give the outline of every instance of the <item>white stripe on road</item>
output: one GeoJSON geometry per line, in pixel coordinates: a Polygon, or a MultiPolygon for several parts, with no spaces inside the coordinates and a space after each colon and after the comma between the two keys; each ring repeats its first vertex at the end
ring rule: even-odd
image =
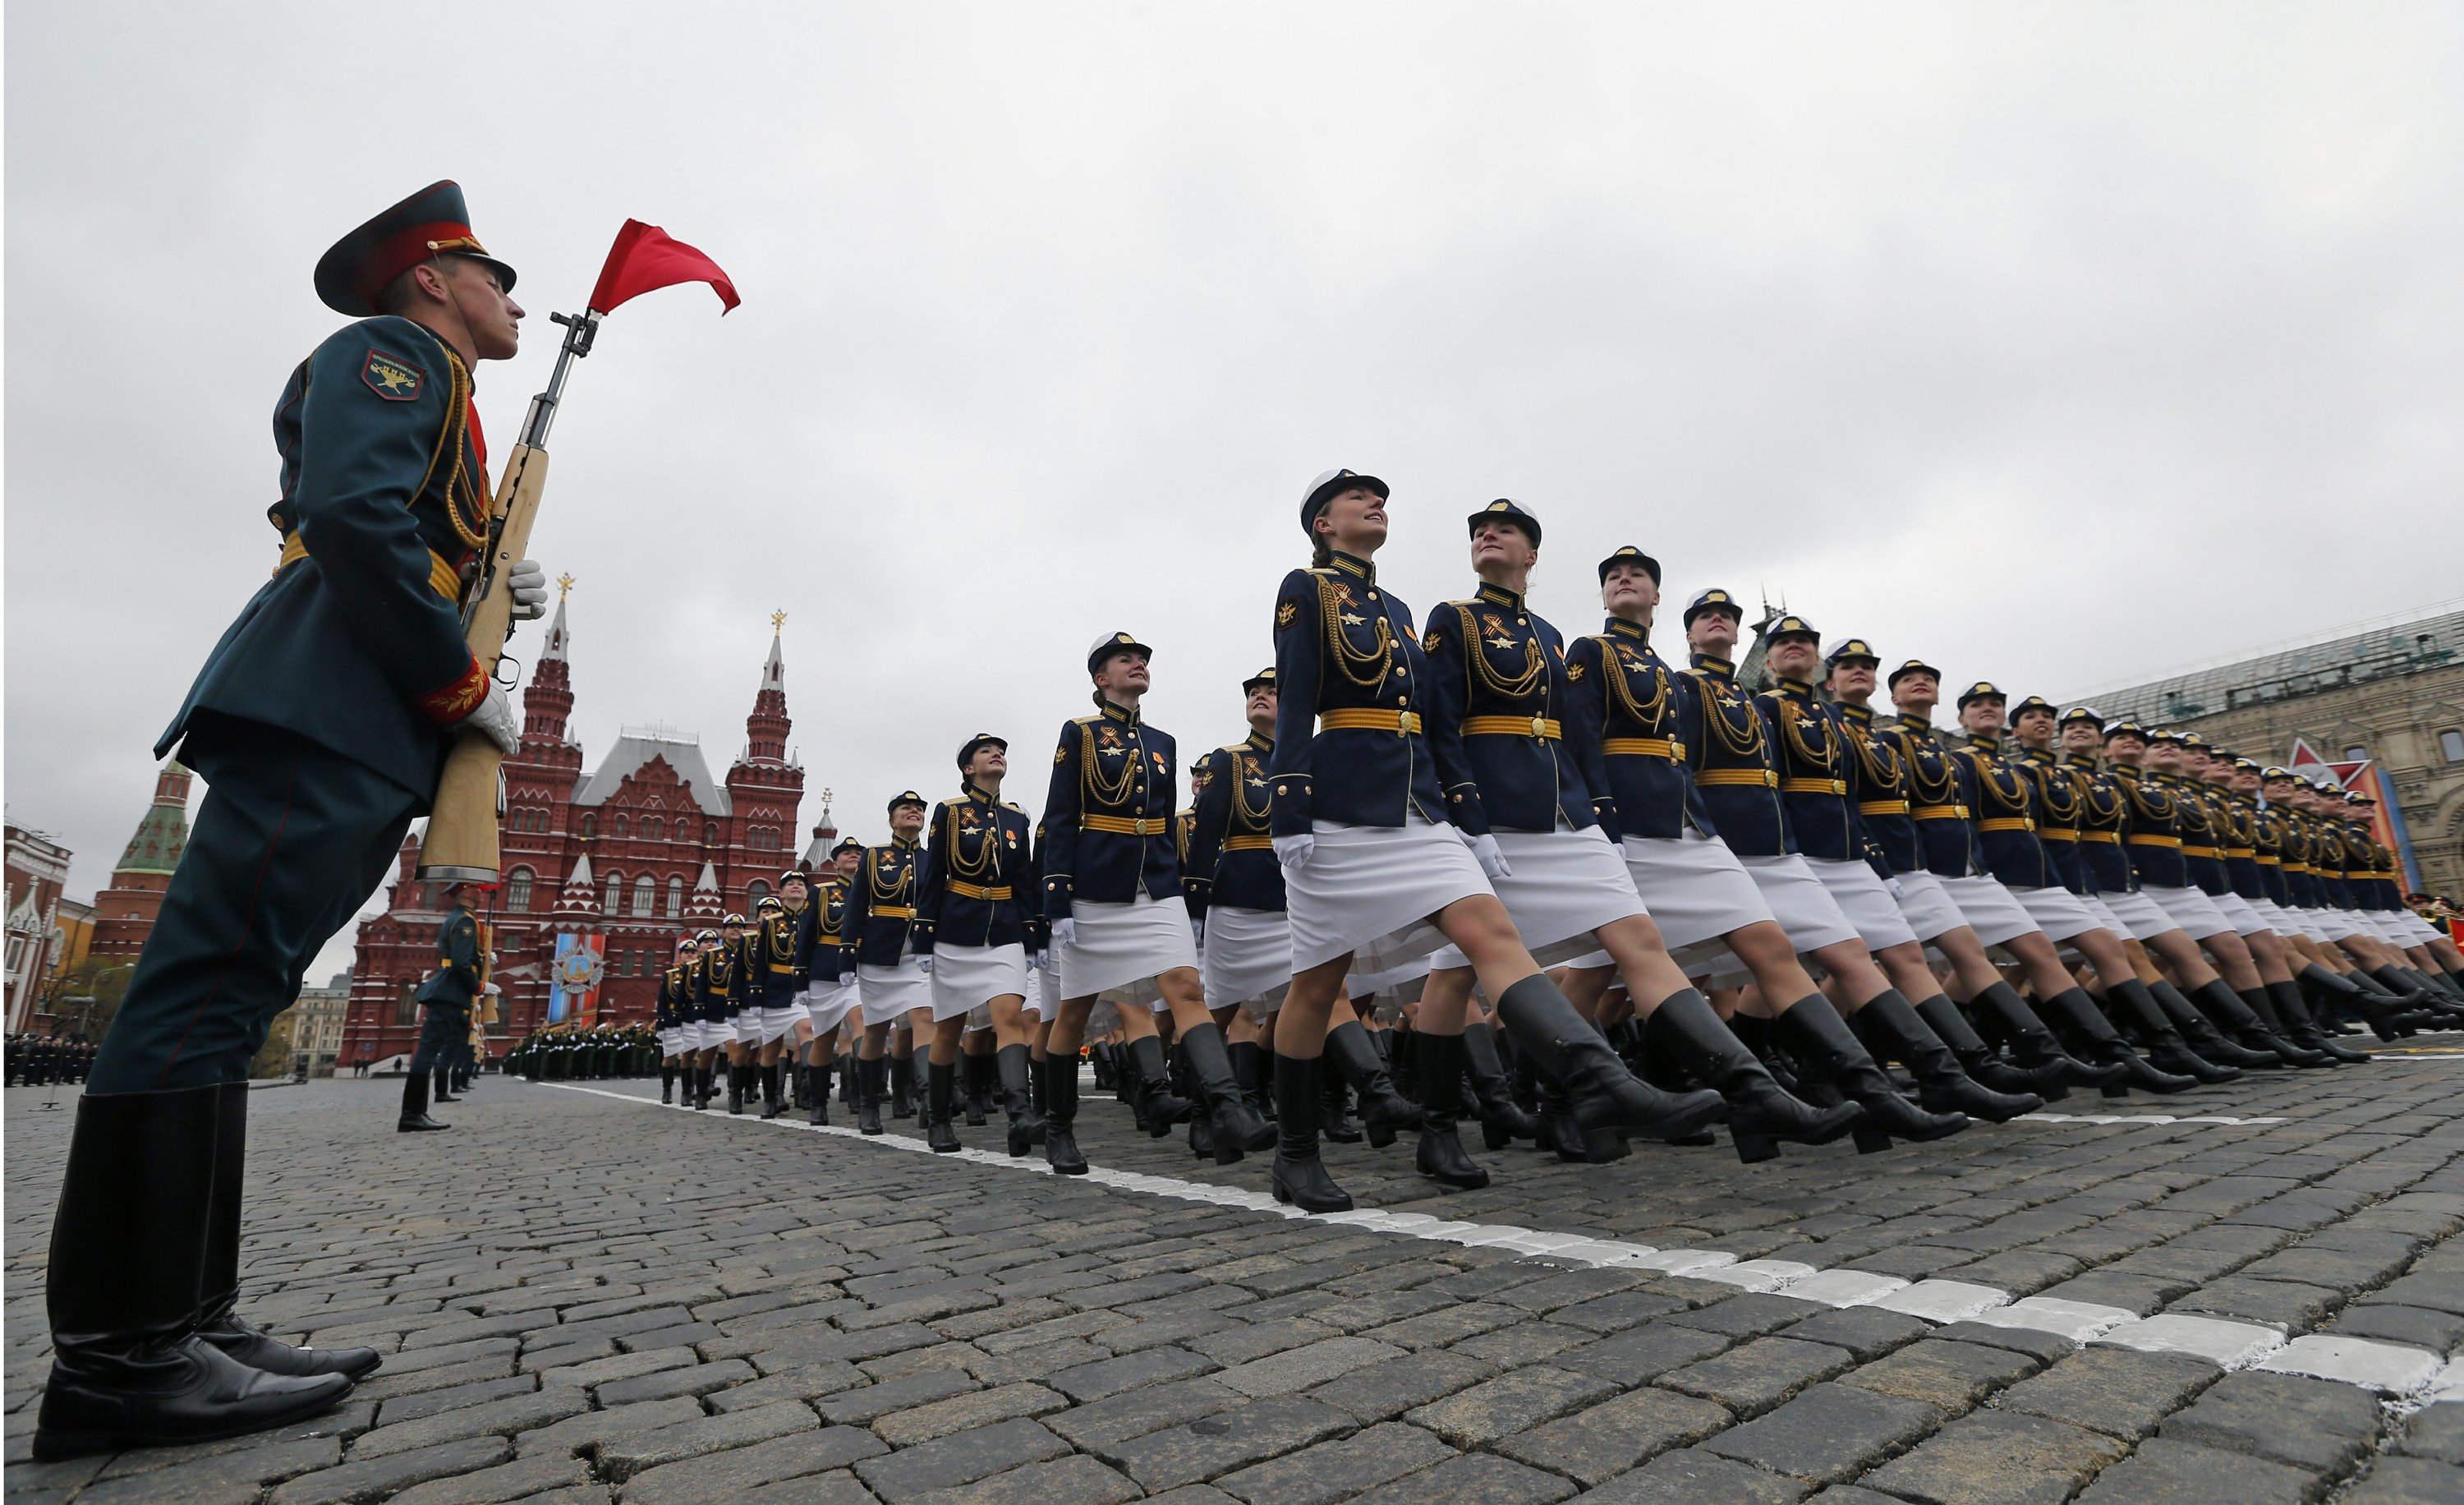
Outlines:
{"type": "MultiPolygon", "coordinates": [[[[2037,1296],[2015,1299],[1998,1288],[1949,1279],[1921,1280],[1771,1259],[1741,1259],[1733,1253],[1693,1246],[1666,1250],[1588,1234],[1442,1220],[1430,1215],[1363,1208],[1315,1215],[1280,1205],[1267,1193],[1093,1166],[1084,1181],[1123,1190],[1282,1215],[1286,1218],[1514,1251],[1524,1258],[1566,1260],[1595,1268],[1645,1269],[1839,1307],[1873,1306],[1941,1324],[1966,1320],[2054,1334],[2082,1347],[2091,1342],[2205,1358],[2228,1370],[2249,1368],[2345,1383],[2408,1405],[2464,1401],[2464,1357],[2450,1362],[2428,1349],[2317,1334],[2290,1339],[2276,1326],[2165,1313],[2144,1318],[2125,1309],[2037,1296]]],[[[713,1112],[717,1120],[783,1127],[900,1151],[933,1155],[926,1140],[898,1134],[866,1135],[851,1127],[713,1112]]],[[[2247,1125],[2283,1122],[2283,1118],[2149,1116],[2069,1116],[2037,1113],[2013,1121],[2247,1125]]],[[[1050,1176],[1042,1159],[967,1149],[935,1158],[1050,1176]]],[[[661,1104],[639,1095],[561,1082],[531,1084],[690,1113],[682,1104],[661,1104]]]]}

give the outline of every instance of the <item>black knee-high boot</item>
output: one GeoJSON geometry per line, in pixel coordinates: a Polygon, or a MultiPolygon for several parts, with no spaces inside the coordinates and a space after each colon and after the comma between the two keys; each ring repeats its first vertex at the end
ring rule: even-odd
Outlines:
{"type": "Polygon", "coordinates": [[[995,1062],[993,1052],[962,1053],[964,1090],[963,1095],[965,1118],[969,1126],[984,1126],[989,1118],[992,1083],[995,1077],[995,1062]]]}
{"type": "MultiPolygon", "coordinates": [[[[1782,1090],[1763,1062],[1739,1040],[1698,991],[1688,988],[1663,999],[1644,1023],[1645,1045],[1653,1054],[1671,1058],[1727,1100],[1730,1135],[1741,1162],[1752,1163],[1776,1157],[1779,1142],[1828,1143],[1851,1132],[1861,1110],[1844,1104],[1828,1109],[1810,1106],[1782,1090]]],[[[1800,1007],[1832,1007],[1818,995],[1800,1007]]]]}
{"type": "Polygon", "coordinates": [[[35,1461],[52,1461],[131,1447],[189,1444],[278,1427],[321,1412],[352,1390],[347,1374],[276,1375],[243,1363],[198,1335],[202,1273],[208,1257],[220,1086],[177,1091],[85,1096],[78,1102],[51,1242],[45,1290],[54,1357],[31,1446],[35,1461]]]}
{"type": "Polygon", "coordinates": [[[662,1087],[661,1104],[666,1105],[672,1105],[677,1070],[674,1066],[662,1063],[660,1076],[662,1087]]]}
{"type": "Polygon", "coordinates": [[[2237,1080],[2241,1072],[2230,1064],[2211,1061],[2189,1045],[2148,988],[2134,977],[2110,983],[2107,992],[2116,1008],[2125,1016],[2150,1047],[2149,1059],[2160,1071],[2190,1076],[2207,1085],[2237,1080]]]}
{"type": "Polygon", "coordinates": [[[2074,1052],[2098,1065],[2122,1065],[2125,1073],[2122,1083],[2109,1084],[2102,1090],[2107,1097],[2123,1096],[2128,1086],[2158,1094],[2177,1093],[2200,1085],[2197,1077],[2162,1071],[2130,1050],[2084,989],[2074,987],[2036,1001],[2036,1009],[2074,1052]]]}
{"type": "Polygon", "coordinates": [[[1372,1147],[1383,1148],[1393,1143],[1398,1131],[1419,1126],[1419,1107],[1397,1093],[1369,1031],[1355,1021],[1330,1030],[1321,1059],[1341,1076],[1358,1100],[1361,1123],[1372,1147]]]}
{"type": "Polygon", "coordinates": [[[2263,992],[2241,993],[2218,976],[2190,992],[2191,1001],[2226,1034],[2256,1050],[2271,1051],[2286,1065],[2315,1068],[2335,1066],[2334,1058],[2299,1046],[2285,1038],[2259,1005],[2265,1002],[2263,992]]]}
{"type": "Polygon", "coordinates": [[[2046,1101],[2068,1096],[2067,1069],[2058,1063],[2045,1062],[2025,1069],[1998,1058],[1958,1007],[1947,994],[1938,992],[1911,1005],[1922,1021],[1951,1052],[1963,1072],[1972,1080],[1997,1093],[2035,1095],[2046,1101]]]}
{"type": "Polygon", "coordinates": [[[1518,1051],[1528,1053],[1567,1090],[1573,1118],[1588,1130],[1623,1128],[1662,1139],[1689,1134],[1726,1118],[1728,1105],[1715,1091],[1665,1095],[1635,1077],[1602,1037],[1573,1007],[1545,974],[1535,974],[1504,989],[1495,1000],[1495,1016],[1513,1037],[1518,1051]]]}
{"type": "Polygon", "coordinates": [[[1169,1067],[1160,1036],[1151,1034],[1130,1042],[1131,1074],[1136,1084],[1136,1107],[1151,1138],[1163,1138],[1196,1112],[1195,1104],[1173,1094],[1169,1084],[1169,1067]]]}
{"type": "Polygon", "coordinates": [[[807,1108],[807,1122],[816,1126],[826,1126],[832,1094],[831,1078],[836,1057],[818,1053],[815,1063],[803,1068],[804,1096],[807,1108]]]}
{"type": "Polygon", "coordinates": [[[427,1072],[410,1072],[407,1076],[397,1125],[399,1132],[425,1132],[450,1129],[451,1125],[430,1118],[428,1113],[431,1077],[427,1072]]]}
{"type": "Polygon", "coordinates": [[[1226,1048],[1233,1073],[1246,1104],[1270,1125],[1269,1109],[1264,1090],[1265,1065],[1265,1049],[1256,1041],[1229,1042],[1226,1048]]]}
{"type": "Polygon", "coordinates": [[[2289,982],[2263,984],[2264,994],[2273,1006],[2277,1023],[2287,1037],[2302,1048],[2323,1053],[2347,1064],[2374,1063],[2376,1058],[2368,1053],[2353,1051],[2337,1044],[2323,1033],[2310,1014],[2296,985],[2289,982]]]}
{"type": "MultiPolygon", "coordinates": [[[[2052,1065],[2060,1068],[2058,1078],[2050,1086],[2064,1088],[2075,1085],[2105,1088],[2120,1084],[2127,1071],[2121,1062],[2089,1063],[2070,1054],[2038,1015],[2008,984],[1996,982],[1978,991],[1971,1004],[1976,1013],[2009,1041],[2017,1059],[2025,1066],[2052,1065]]],[[[2037,1087],[2039,1096],[2055,1098],[2068,1094],[2037,1087]]]]}
{"type": "Polygon", "coordinates": [[[955,1131],[957,1064],[933,1062],[928,1059],[925,1117],[928,1143],[935,1153],[955,1153],[963,1147],[955,1131]]]}
{"type": "Polygon", "coordinates": [[[1045,1155],[1052,1172],[1062,1175],[1086,1175],[1089,1168],[1074,1139],[1074,1121],[1079,1100],[1078,1062],[1075,1056],[1049,1055],[1041,1065],[1045,1090],[1045,1155]]]}
{"type": "Polygon", "coordinates": [[[341,1374],[356,1381],[381,1366],[381,1356],[371,1347],[326,1349],[294,1346],[273,1339],[237,1315],[242,1205],[245,1171],[249,1089],[247,1082],[231,1082],[219,1087],[212,1183],[201,1272],[197,1335],[249,1367],[290,1377],[341,1374]]]}
{"type": "Polygon", "coordinates": [[[1322,1099],[1323,1057],[1302,1058],[1284,1056],[1277,1062],[1278,1146],[1269,1180],[1276,1201],[1296,1206],[1306,1211],[1322,1213],[1351,1210],[1353,1202],[1329,1176],[1319,1156],[1316,1134],[1322,1099]]]}
{"type": "Polygon", "coordinates": [[[1514,1100],[1511,1082],[1504,1067],[1492,1026],[1470,1022],[1463,1032],[1469,1086],[1475,1109],[1481,1120],[1485,1144],[1491,1150],[1505,1149],[1516,1139],[1534,1140],[1538,1126],[1532,1116],[1514,1100]]]}
{"type": "MultiPolygon", "coordinates": [[[[1999,1123],[2043,1107],[2043,1099],[2034,1093],[2012,1095],[1998,1094],[1970,1079],[1961,1071],[1950,1050],[1933,1033],[1897,989],[1887,989],[1861,1005],[1849,1020],[1851,1029],[1876,1058],[1894,1058],[1904,1064],[1918,1083],[1920,1105],[1930,1112],[1958,1113],[1999,1123]]],[[[1798,1007],[1830,1007],[1823,999],[1812,997],[1798,1007]]]]}
{"type": "Polygon", "coordinates": [[[759,1066],[761,1094],[765,1104],[760,1116],[764,1120],[778,1118],[785,1112],[786,1105],[782,1096],[782,1063],[773,1061],[759,1066]]]}
{"type": "Polygon", "coordinates": [[[857,1108],[859,1133],[868,1136],[878,1136],[886,1133],[882,1113],[885,1098],[888,1062],[886,1057],[859,1058],[854,1063],[854,1074],[858,1081],[859,1102],[857,1108]]]}
{"type": "Polygon", "coordinates": [[[1000,1047],[995,1062],[1001,1092],[1002,1105],[1009,1120],[1005,1144],[1011,1158],[1023,1158],[1028,1150],[1045,1141],[1047,1124],[1035,1105],[1029,1047],[1022,1043],[1000,1047]]]}
{"type": "Polygon", "coordinates": [[[1244,1151],[1267,1149],[1275,1143],[1275,1132],[1248,1104],[1234,1073],[1221,1028],[1211,1022],[1184,1030],[1179,1043],[1194,1081],[1208,1109],[1214,1157],[1219,1164],[1237,1163],[1244,1151]]]}
{"type": "Polygon", "coordinates": [[[1489,1184],[1489,1175],[1467,1157],[1458,1138],[1457,1121],[1464,1103],[1463,1086],[1468,1063],[1463,1036],[1415,1032],[1412,1037],[1417,1068],[1415,1077],[1422,1118],[1415,1162],[1419,1172],[1455,1189],[1478,1189],[1489,1184]]]}
{"type": "Polygon", "coordinates": [[[915,1075],[913,1055],[889,1055],[891,1117],[897,1118],[913,1118],[915,1113],[914,1091],[915,1075]]]}
{"type": "Polygon", "coordinates": [[[2274,1052],[2252,1050],[2227,1035],[2168,981],[2161,980],[2147,985],[2149,994],[2191,1049],[2204,1059],[2246,1070],[2277,1069],[2287,1064],[2274,1052]]]}
{"type": "Polygon", "coordinates": [[[1862,1110],[1853,1136],[1860,1153],[1871,1153],[1887,1148],[1894,1137],[1916,1141],[1937,1140],[1966,1129],[1969,1121],[1963,1113],[1930,1114],[1900,1094],[1892,1080],[1859,1041],[1836,1009],[1829,1007],[1793,1007],[1780,1012],[1772,1023],[1773,1032],[1813,1075],[1831,1084],[1862,1110]]]}
{"type": "Polygon", "coordinates": [[[2389,1007],[2382,997],[2313,962],[2301,968],[2297,980],[2313,999],[2331,1004],[2365,1021],[2373,1034],[2383,1041],[2393,1042],[2408,1029],[2403,1010],[2389,1007]]]}

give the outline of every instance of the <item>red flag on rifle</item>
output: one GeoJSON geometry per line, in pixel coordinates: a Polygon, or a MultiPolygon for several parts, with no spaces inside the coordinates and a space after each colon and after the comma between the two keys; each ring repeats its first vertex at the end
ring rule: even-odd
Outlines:
{"type": "Polygon", "coordinates": [[[663,230],[628,218],[621,229],[588,300],[588,308],[604,315],[642,293],[689,281],[702,281],[711,284],[723,302],[723,312],[737,307],[741,301],[729,276],[702,252],[670,237],[663,230]]]}

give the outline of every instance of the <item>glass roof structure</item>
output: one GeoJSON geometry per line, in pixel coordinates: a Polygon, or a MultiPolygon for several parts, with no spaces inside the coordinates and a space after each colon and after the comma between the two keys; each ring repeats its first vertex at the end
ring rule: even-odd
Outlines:
{"type": "Polygon", "coordinates": [[[2442,612],[2235,661],[2195,668],[2152,682],[2082,697],[2064,703],[2090,705],[2109,719],[2129,719],[2151,726],[2416,673],[2456,662],[2464,653],[2464,609],[2442,612]]]}

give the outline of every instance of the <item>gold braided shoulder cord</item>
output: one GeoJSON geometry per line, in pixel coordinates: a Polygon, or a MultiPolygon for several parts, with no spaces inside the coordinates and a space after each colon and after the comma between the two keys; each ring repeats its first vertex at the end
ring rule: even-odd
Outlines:
{"type": "Polygon", "coordinates": [[[769,953],[771,961],[792,961],[794,953],[795,927],[791,924],[782,924],[774,919],[769,925],[769,953]]]}
{"type": "Polygon", "coordinates": [[[1381,609],[1376,614],[1375,632],[1376,644],[1373,650],[1359,650],[1351,643],[1341,619],[1341,605],[1334,581],[1323,576],[1317,578],[1322,627],[1330,655],[1339,673],[1353,684],[1375,690],[1382,689],[1394,666],[1396,640],[1388,616],[1381,609]]]}
{"type": "Polygon", "coordinates": [[[1218,770],[1215,777],[1230,777],[1232,781],[1232,825],[1247,830],[1263,830],[1268,823],[1271,806],[1270,797],[1252,806],[1246,792],[1246,752],[1238,748],[1226,748],[1223,755],[1231,761],[1228,769],[1218,770]]]}
{"type": "Polygon", "coordinates": [[[1837,752],[1830,736],[1831,728],[1826,719],[1807,715],[1794,699],[1784,695],[1775,697],[1779,706],[1781,732],[1793,752],[1806,764],[1829,773],[1835,770],[1837,752]],[[1818,723],[1822,729],[1822,746],[1818,751],[1808,744],[1804,728],[1807,722],[1818,723]]]}
{"type": "Polygon", "coordinates": [[[2036,780],[2048,816],[2054,820],[2068,823],[2074,820],[2081,811],[2080,788],[2074,771],[2056,766],[2031,764],[2035,768],[2036,780]],[[2057,797],[2056,791],[2057,782],[2065,793],[2057,797]]]}
{"type": "Polygon", "coordinates": [[[446,484],[445,513],[457,538],[468,547],[477,548],[485,545],[489,502],[467,466],[471,380],[467,369],[452,349],[444,348],[449,369],[449,404],[446,419],[421,482],[410,494],[413,502],[426,494],[428,483],[448,452],[452,458],[446,484]]]}
{"type": "Polygon", "coordinates": [[[1941,771],[1938,779],[1933,775],[1919,749],[1925,744],[1913,734],[1902,731],[1906,746],[1906,764],[1912,802],[1922,806],[1956,805],[1956,775],[1947,758],[1938,747],[1931,749],[1942,757],[1941,771]]]}
{"type": "Polygon", "coordinates": [[[2115,785],[2095,776],[2081,774],[2079,786],[2083,807],[2082,823],[2098,830],[2119,830],[2123,816],[2122,801],[2115,785]]]}
{"type": "Polygon", "coordinates": [[[2027,808],[2026,792],[2012,770],[1998,759],[1972,748],[1968,750],[1969,762],[1978,778],[1980,792],[1990,792],[1996,808],[2017,811],[2027,808]],[[2004,775],[2011,775],[2011,785],[2006,788],[2002,782],[2004,775]]]}
{"type": "Polygon", "coordinates": [[[2121,782],[2138,814],[2154,821],[2170,821],[2177,819],[2178,804],[2167,790],[2150,785],[2145,779],[2127,779],[2121,782]]]}
{"type": "Polygon", "coordinates": [[[1863,781],[1879,794],[1899,790],[1903,785],[1905,764],[1897,749],[1852,722],[1847,729],[1847,742],[1856,752],[1863,771],[1863,781]]]}
{"type": "Polygon", "coordinates": [[[998,810],[994,811],[991,823],[980,830],[979,852],[971,863],[965,856],[959,816],[965,806],[954,803],[948,807],[950,867],[955,875],[971,879],[985,874],[999,863],[1001,826],[998,810]]]}
{"type": "Polygon", "coordinates": [[[1617,653],[1613,639],[1600,635],[1593,640],[1600,644],[1603,660],[1603,675],[1609,682],[1615,705],[1648,731],[1658,734],[1669,699],[1671,688],[1666,673],[1654,665],[1644,665],[1653,686],[1653,694],[1647,702],[1636,698],[1624,660],[1617,653]]]}
{"type": "Polygon", "coordinates": [[[1484,690],[1496,697],[1518,701],[1530,696],[1538,689],[1545,691],[1546,659],[1536,631],[1524,644],[1526,654],[1523,668],[1509,679],[1490,665],[1486,655],[1487,641],[1477,631],[1471,608],[1464,603],[1453,603],[1462,624],[1467,667],[1467,689],[1484,690]]]}
{"type": "Polygon", "coordinates": [[[1705,708],[1703,719],[1707,732],[1728,751],[1739,756],[1760,756],[1766,745],[1762,721],[1750,700],[1740,696],[1738,702],[1745,716],[1742,724],[1730,720],[1727,699],[1717,692],[1718,686],[1705,675],[1698,699],[1705,708]]]}
{"type": "Polygon", "coordinates": [[[1097,717],[1082,722],[1081,774],[1082,810],[1123,805],[1144,750],[1133,737],[1125,742],[1126,753],[1122,771],[1116,779],[1107,781],[1096,753],[1095,726],[1103,718],[1097,717]]]}
{"type": "Polygon", "coordinates": [[[870,896],[876,901],[893,902],[905,895],[913,879],[913,868],[912,864],[902,869],[897,883],[889,887],[883,886],[876,848],[867,852],[865,872],[870,896]]]}

